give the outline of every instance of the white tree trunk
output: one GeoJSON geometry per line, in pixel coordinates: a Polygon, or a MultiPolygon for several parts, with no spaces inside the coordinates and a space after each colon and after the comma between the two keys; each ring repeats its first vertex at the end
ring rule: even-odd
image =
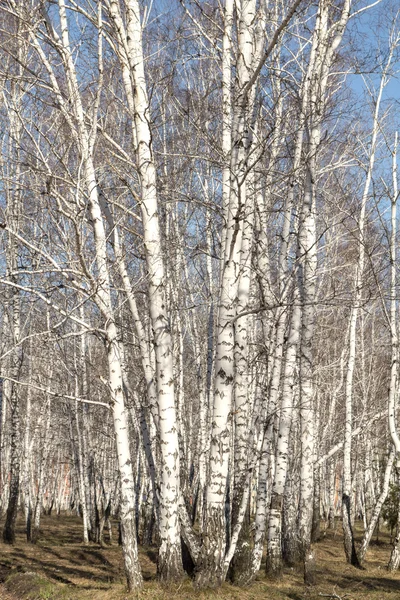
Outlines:
{"type": "Polygon", "coordinates": [[[369,521],[368,527],[364,534],[358,553],[358,559],[361,564],[363,563],[374,531],[379,519],[382,508],[388,494],[392,469],[395,460],[396,452],[395,448],[392,446],[388,459],[385,471],[383,484],[381,492],[373,510],[370,522],[369,521]]]}
{"type": "Polygon", "coordinates": [[[356,354],[356,341],[358,316],[363,297],[363,280],[366,248],[365,247],[364,233],[366,209],[372,177],[379,129],[379,118],[380,104],[384,88],[387,82],[386,73],[389,66],[391,57],[389,57],[386,68],[382,76],[375,107],[368,166],[361,202],[360,215],[358,223],[358,259],[356,265],[354,299],[350,317],[349,352],[347,367],[345,390],[345,425],[343,470],[342,505],[342,515],[345,550],[347,561],[357,567],[359,563],[355,547],[352,526],[351,504],[352,500],[352,478],[351,467],[352,433],[353,384],[356,354]]]}
{"type": "Polygon", "coordinates": [[[287,475],[289,452],[289,440],[292,416],[294,380],[300,329],[301,312],[298,294],[294,293],[294,299],[289,336],[287,343],[283,378],[282,399],[276,452],[275,473],[271,495],[271,503],[269,515],[268,532],[267,572],[275,576],[280,574],[282,567],[282,551],[281,546],[283,501],[287,475]]]}
{"type": "Polygon", "coordinates": [[[139,3],[135,0],[125,0],[126,30],[120,11],[119,4],[114,0],[110,0],[109,7],[110,15],[114,23],[119,47],[119,54],[124,70],[129,69],[130,79],[124,78],[125,91],[132,114],[137,161],[141,190],[141,209],[148,280],[148,293],[156,366],[157,397],[161,456],[160,475],[159,533],[160,541],[158,564],[158,574],[163,581],[182,577],[182,566],[180,542],[180,530],[178,514],[180,493],[179,470],[179,450],[174,388],[173,355],[170,327],[166,303],[166,289],[164,259],[161,244],[155,166],[152,154],[151,137],[148,114],[149,106],[145,76],[142,43],[142,30],[139,3]]]}

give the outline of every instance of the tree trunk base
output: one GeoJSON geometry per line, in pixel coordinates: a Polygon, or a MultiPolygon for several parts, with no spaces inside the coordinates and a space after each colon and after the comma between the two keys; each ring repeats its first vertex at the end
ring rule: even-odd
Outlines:
{"type": "Polygon", "coordinates": [[[128,518],[120,521],[120,525],[121,537],[124,561],[125,571],[129,591],[133,591],[141,587],[143,582],[138,557],[136,535],[133,518],[128,518]]]}
{"type": "Polygon", "coordinates": [[[15,543],[15,527],[17,515],[18,503],[18,487],[17,489],[17,493],[11,496],[10,496],[6,515],[6,519],[3,531],[3,542],[11,545],[15,543]]]}
{"type": "Polygon", "coordinates": [[[353,529],[352,528],[350,510],[350,497],[344,493],[342,498],[343,508],[343,525],[344,543],[346,558],[348,563],[357,568],[362,568],[359,560],[357,554],[354,541],[353,529]]]}
{"type": "Polygon", "coordinates": [[[293,567],[302,563],[302,553],[301,544],[296,533],[292,531],[292,533],[282,537],[282,557],[285,565],[289,567],[293,567]]]}
{"type": "Polygon", "coordinates": [[[161,544],[158,557],[157,568],[158,579],[162,582],[170,582],[182,580],[184,573],[182,562],[182,555],[180,539],[177,543],[168,545],[165,542],[161,544]]]}
{"type": "Polygon", "coordinates": [[[234,585],[242,587],[248,585],[252,578],[252,544],[250,528],[250,520],[246,517],[242,527],[234,556],[231,563],[230,574],[230,579],[234,585]]]}
{"type": "Polygon", "coordinates": [[[269,579],[280,579],[282,575],[282,568],[283,568],[281,555],[271,555],[267,554],[266,561],[266,574],[269,579]]]}
{"type": "Polygon", "coordinates": [[[223,574],[223,569],[222,560],[216,560],[216,547],[212,553],[211,548],[207,549],[203,541],[203,545],[201,548],[199,557],[196,568],[195,579],[195,587],[202,589],[214,589],[220,587],[222,584],[224,579],[223,574]]]}
{"type": "Polygon", "coordinates": [[[39,527],[33,526],[31,530],[31,532],[30,543],[35,544],[38,542],[40,535],[40,531],[39,527]]]}
{"type": "Polygon", "coordinates": [[[3,542],[6,544],[13,545],[15,542],[15,532],[14,527],[5,526],[3,532],[3,542]]]}
{"type": "Polygon", "coordinates": [[[398,570],[400,563],[400,538],[396,538],[394,542],[394,544],[389,561],[388,566],[387,568],[389,572],[393,572],[398,570]]]}
{"type": "Polygon", "coordinates": [[[316,565],[315,556],[313,551],[310,547],[305,554],[303,562],[304,564],[304,581],[305,585],[310,586],[315,585],[316,575],[316,565]]]}

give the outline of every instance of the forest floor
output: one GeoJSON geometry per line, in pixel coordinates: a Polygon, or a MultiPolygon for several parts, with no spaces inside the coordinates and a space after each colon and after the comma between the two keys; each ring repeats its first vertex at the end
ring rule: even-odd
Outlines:
{"type": "MultiPolygon", "coordinates": [[[[44,516],[42,523],[42,534],[37,546],[26,544],[21,522],[18,528],[16,544],[11,547],[0,542],[0,600],[128,600],[125,586],[121,547],[115,545],[103,548],[93,544],[86,546],[80,542],[81,526],[79,519],[70,516],[52,517],[44,516]]],[[[318,600],[324,598],[354,600],[400,600],[400,571],[393,575],[385,571],[391,549],[389,535],[386,531],[380,532],[378,541],[374,538],[367,556],[366,570],[359,570],[345,563],[340,523],[337,523],[337,531],[322,532],[321,539],[315,546],[317,565],[316,584],[311,588],[304,587],[301,570],[286,569],[280,581],[266,579],[262,570],[254,584],[243,589],[226,584],[220,590],[200,591],[195,589],[189,579],[178,585],[162,586],[155,581],[156,567],[156,553],[154,548],[140,548],[140,557],[145,584],[139,594],[129,596],[138,600],[318,600]]]]}

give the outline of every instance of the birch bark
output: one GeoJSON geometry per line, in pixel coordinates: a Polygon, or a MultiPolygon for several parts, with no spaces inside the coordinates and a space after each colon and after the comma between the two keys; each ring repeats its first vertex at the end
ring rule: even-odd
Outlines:
{"type": "Polygon", "coordinates": [[[350,317],[349,350],[345,388],[345,425],[344,448],[342,497],[342,515],[345,550],[347,561],[356,566],[360,566],[354,542],[351,513],[352,491],[351,457],[352,441],[352,421],[353,387],[356,351],[357,322],[363,295],[363,278],[366,252],[364,234],[366,209],[372,177],[375,159],[379,129],[379,121],[380,105],[384,89],[387,83],[387,73],[392,57],[391,50],[382,76],[375,105],[371,137],[371,142],[365,182],[361,201],[360,214],[358,224],[358,257],[356,266],[354,296],[350,317]]]}
{"type": "MultiPolygon", "coordinates": [[[[46,421],[41,445],[42,449],[39,461],[38,476],[38,482],[34,506],[32,524],[31,542],[36,544],[40,535],[40,524],[42,511],[44,490],[45,489],[46,475],[47,474],[46,467],[50,449],[50,441],[49,437],[51,418],[51,400],[49,395],[46,399],[46,421]]],[[[50,379],[51,377],[51,371],[50,373],[50,379]]]]}
{"type": "Polygon", "coordinates": [[[358,552],[358,559],[361,565],[363,563],[373,534],[379,519],[382,507],[388,494],[391,475],[394,462],[395,461],[396,451],[394,447],[392,447],[386,465],[382,489],[372,512],[371,519],[365,532],[358,552]]]}
{"type": "Polygon", "coordinates": [[[299,286],[302,310],[300,353],[300,416],[301,438],[301,465],[299,523],[299,537],[301,541],[305,570],[305,580],[311,582],[314,560],[311,548],[311,531],[314,483],[313,479],[314,443],[313,417],[314,373],[313,344],[315,317],[315,305],[317,254],[316,221],[316,204],[317,154],[320,142],[322,121],[325,109],[328,77],[334,55],[341,41],[349,18],[350,0],[345,1],[337,21],[330,25],[330,4],[324,0],[319,2],[308,68],[304,86],[302,111],[307,129],[308,137],[306,152],[304,195],[300,216],[298,243],[299,277],[299,286]]]}
{"type": "Polygon", "coordinates": [[[149,103],[145,78],[142,42],[142,30],[139,3],[135,0],[127,0],[123,2],[125,11],[126,27],[122,18],[119,3],[114,0],[108,0],[107,6],[116,31],[119,57],[123,70],[130,72],[130,78],[124,78],[125,90],[133,122],[136,158],[141,190],[140,204],[141,209],[148,280],[148,293],[156,367],[157,399],[161,456],[160,483],[159,528],[160,544],[158,562],[158,572],[161,579],[166,581],[180,578],[183,574],[180,543],[179,506],[180,491],[179,472],[179,449],[174,387],[173,356],[172,343],[166,296],[165,267],[161,241],[157,192],[156,170],[152,151],[151,132],[149,122],[149,103]]]}
{"type": "MultiPolygon", "coordinates": [[[[31,432],[31,402],[32,390],[30,386],[27,391],[25,418],[25,427],[23,451],[22,487],[23,493],[23,497],[24,513],[26,529],[26,538],[29,543],[31,540],[32,512],[32,502],[30,486],[31,470],[31,459],[29,451],[31,432]]],[[[28,380],[30,382],[32,375],[32,363],[33,359],[32,350],[32,344],[30,344],[30,358],[28,380]]]]}
{"type": "MultiPolygon", "coordinates": [[[[20,487],[21,451],[20,418],[20,392],[15,382],[19,379],[23,359],[22,350],[19,344],[21,335],[20,293],[17,288],[10,288],[7,294],[6,308],[8,325],[8,342],[13,349],[10,355],[9,364],[9,375],[14,381],[5,386],[3,397],[4,407],[8,404],[10,415],[10,472],[9,491],[6,518],[3,531],[3,541],[12,545],[15,541],[15,526],[17,514],[20,487]]],[[[10,102],[8,108],[8,123],[9,129],[6,143],[8,150],[9,159],[3,168],[3,174],[6,197],[6,218],[14,230],[18,230],[21,210],[21,191],[23,187],[20,156],[20,146],[22,138],[22,124],[20,119],[24,94],[20,84],[21,66],[17,65],[17,77],[12,78],[10,85],[10,102]]],[[[7,275],[13,284],[18,284],[18,240],[9,232],[7,241],[6,256],[6,263],[7,275]]],[[[21,42],[16,53],[22,64],[26,50],[21,42]]],[[[15,34],[18,38],[20,34],[20,28],[17,20],[15,27],[15,34]]]]}
{"type": "MultiPolygon", "coordinates": [[[[221,585],[225,576],[224,561],[227,542],[225,516],[225,507],[231,447],[232,412],[234,408],[235,364],[235,329],[233,320],[236,315],[236,307],[239,286],[244,217],[248,212],[247,184],[246,179],[246,162],[251,143],[251,96],[243,97],[243,91],[250,78],[254,48],[252,36],[252,25],[256,11],[256,4],[253,0],[248,2],[236,1],[238,42],[236,100],[233,109],[233,121],[230,140],[229,195],[225,209],[226,223],[216,331],[216,348],[214,390],[209,477],[206,490],[205,527],[196,578],[197,584],[202,587],[221,585]]],[[[228,54],[224,56],[224,119],[229,117],[229,75],[225,63],[230,63],[230,44],[233,4],[232,0],[228,0],[225,6],[224,41],[225,45],[224,49],[228,54]]],[[[224,129],[224,149],[226,155],[228,130],[225,124],[224,129]]],[[[246,262],[248,259],[248,251],[243,248],[246,262]]]]}
{"type": "Polygon", "coordinates": [[[283,378],[282,399],[275,464],[275,475],[271,495],[271,503],[269,516],[268,531],[267,573],[277,577],[281,572],[282,566],[282,551],[281,546],[283,502],[287,475],[289,452],[289,439],[292,415],[294,380],[300,331],[301,311],[298,295],[295,291],[294,296],[290,330],[286,348],[285,365],[283,378]]]}
{"type": "MultiPolygon", "coordinates": [[[[391,281],[390,290],[390,323],[392,347],[392,360],[390,377],[389,398],[389,405],[388,409],[389,417],[389,429],[397,454],[398,452],[398,435],[396,423],[396,386],[398,378],[398,335],[397,322],[396,289],[397,276],[396,269],[396,253],[397,215],[398,186],[397,171],[397,157],[398,135],[396,131],[392,156],[392,186],[391,209],[391,227],[390,250],[391,281]]],[[[396,535],[388,564],[388,571],[393,572],[397,570],[400,564],[400,501],[397,520],[396,535]]]]}

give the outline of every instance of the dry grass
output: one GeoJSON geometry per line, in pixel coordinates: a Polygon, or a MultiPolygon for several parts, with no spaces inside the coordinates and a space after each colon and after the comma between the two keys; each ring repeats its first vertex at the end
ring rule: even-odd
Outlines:
{"type": "MultiPolygon", "coordinates": [[[[25,543],[23,528],[18,529],[16,545],[12,547],[0,543],[0,600],[125,600],[127,596],[125,585],[121,549],[116,545],[103,548],[93,544],[85,546],[80,542],[81,524],[77,517],[43,517],[43,531],[39,543],[35,546],[25,543]]],[[[205,591],[195,590],[189,578],[179,585],[161,586],[155,579],[156,568],[155,564],[156,554],[154,548],[140,549],[140,556],[145,583],[142,591],[131,596],[140,600],[318,600],[324,597],[339,598],[350,600],[400,600],[400,573],[390,574],[385,569],[390,554],[389,535],[385,532],[380,534],[380,542],[371,544],[365,570],[358,570],[345,563],[340,526],[337,531],[326,533],[315,547],[318,568],[315,587],[307,589],[303,584],[301,571],[294,569],[286,569],[281,580],[267,580],[262,571],[253,585],[244,589],[225,584],[221,589],[205,591]]]]}

